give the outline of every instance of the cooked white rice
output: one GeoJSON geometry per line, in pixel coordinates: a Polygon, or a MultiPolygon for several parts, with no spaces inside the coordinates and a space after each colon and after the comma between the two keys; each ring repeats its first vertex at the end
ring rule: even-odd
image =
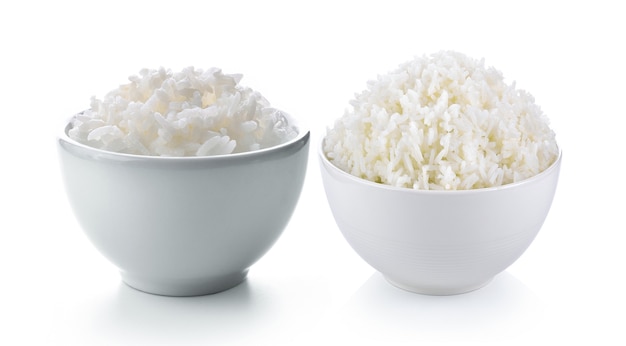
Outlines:
{"type": "Polygon", "coordinates": [[[420,57],[402,64],[396,70],[367,83],[367,90],[355,95],[351,108],[328,129],[323,148],[328,159],[339,168],[355,176],[379,183],[416,189],[462,190],[492,187],[520,181],[536,175],[550,166],[559,154],[554,132],[550,129],[548,120],[530,94],[505,83],[501,72],[491,67],[485,69],[484,60],[475,60],[457,52],[442,51],[432,55],[420,57]]]}
{"type": "Polygon", "coordinates": [[[173,72],[168,69],[142,69],[138,74],[129,77],[130,82],[106,94],[103,100],[92,98],[90,109],[74,117],[68,135],[75,140],[96,148],[123,153],[157,156],[209,156],[252,151],[274,146],[288,141],[297,136],[297,128],[290,117],[279,110],[270,107],[269,103],[260,93],[238,84],[243,76],[234,74],[223,74],[219,68],[204,70],[188,67],[179,72],[173,72]]]}

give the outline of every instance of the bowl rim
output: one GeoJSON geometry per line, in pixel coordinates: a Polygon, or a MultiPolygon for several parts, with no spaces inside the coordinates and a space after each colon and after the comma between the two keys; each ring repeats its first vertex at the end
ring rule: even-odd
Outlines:
{"type": "Polygon", "coordinates": [[[257,150],[235,153],[219,155],[195,156],[171,156],[143,155],[117,152],[101,149],[76,141],[67,134],[72,125],[72,120],[83,112],[79,112],[66,119],[63,123],[63,130],[57,136],[57,142],[64,147],[70,146],[82,151],[91,156],[95,156],[112,160],[129,161],[171,162],[218,161],[254,158],[267,154],[271,154],[309,140],[310,134],[310,129],[301,120],[290,117],[293,119],[298,132],[296,136],[288,141],[269,147],[257,150]]]}
{"type": "Polygon", "coordinates": [[[355,176],[342,170],[331,162],[326,156],[324,149],[324,143],[326,135],[322,135],[317,147],[318,155],[321,164],[333,173],[351,181],[355,183],[364,185],[379,189],[401,192],[419,194],[451,195],[470,194],[483,193],[493,191],[499,191],[517,188],[535,182],[533,181],[541,180],[550,175],[555,171],[560,171],[560,167],[562,159],[562,149],[558,145],[558,154],[555,160],[551,165],[541,172],[533,176],[520,181],[498,186],[488,187],[475,189],[453,190],[428,190],[394,186],[381,183],[377,183],[366,179],[355,176]]]}

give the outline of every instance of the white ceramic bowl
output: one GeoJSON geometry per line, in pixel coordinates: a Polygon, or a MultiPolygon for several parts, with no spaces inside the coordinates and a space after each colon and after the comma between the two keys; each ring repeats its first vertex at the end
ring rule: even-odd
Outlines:
{"type": "Polygon", "coordinates": [[[326,157],[321,145],[318,150],[324,186],[329,204],[338,227],[350,245],[361,257],[395,286],[414,292],[435,295],[447,295],[468,292],[482,287],[517,260],[533,241],[548,214],[556,189],[561,162],[561,152],[555,163],[542,173],[524,181],[499,187],[458,191],[428,191],[394,187],[368,181],[351,175],[334,166],[326,157]]]}
{"type": "Polygon", "coordinates": [[[125,282],[136,289],[155,294],[177,296],[189,296],[215,293],[236,286],[245,279],[250,266],[263,256],[277,240],[288,223],[299,198],[306,172],[310,133],[301,128],[297,138],[277,146],[252,152],[210,157],[157,157],[121,154],[96,149],[76,142],[67,136],[68,124],[58,141],[62,174],[70,204],[79,223],[88,237],[102,254],[118,267],[125,282]]]}

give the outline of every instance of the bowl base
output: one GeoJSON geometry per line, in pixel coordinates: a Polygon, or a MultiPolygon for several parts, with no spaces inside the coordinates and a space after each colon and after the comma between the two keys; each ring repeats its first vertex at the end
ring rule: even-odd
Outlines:
{"type": "Polygon", "coordinates": [[[426,295],[441,296],[454,295],[468,293],[479,289],[485,286],[491,282],[494,278],[491,278],[483,282],[477,284],[473,284],[456,286],[445,287],[437,286],[417,286],[404,284],[386,276],[384,276],[387,281],[392,285],[398,288],[414,293],[426,295]]]}
{"type": "Polygon", "coordinates": [[[218,293],[227,290],[236,286],[243,282],[247,276],[248,270],[244,271],[220,276],[215,276],[207,278],[201,278],[193,280],[160,279],[146,278],[125,272],[121,272],[122,280],[129,286],[137,290],[148,293],[157,295],[183,297],[184,296],[198,296],[218,293]]]}

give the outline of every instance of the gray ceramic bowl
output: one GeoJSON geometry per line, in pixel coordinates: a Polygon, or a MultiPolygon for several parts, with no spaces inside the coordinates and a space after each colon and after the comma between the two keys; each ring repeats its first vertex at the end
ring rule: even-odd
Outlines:
{"type": "Polygon", "coordinates": [[[277,146],[252,152],[210,157],[158,157],[123,154],[100,150],[79,143],[68,137],[69,122],[57,140],[63,179],[70,204],[81,227],[98,250],[118,268],[124,281],[129,285],[142,291],[161,295],[184,296],[210,294],[236,286],[245,279],[249,268],[271,248],[286,227],[299,199],[305,176],[309,147],[309,131],[301,129],[297,138],[277,146]]]}

